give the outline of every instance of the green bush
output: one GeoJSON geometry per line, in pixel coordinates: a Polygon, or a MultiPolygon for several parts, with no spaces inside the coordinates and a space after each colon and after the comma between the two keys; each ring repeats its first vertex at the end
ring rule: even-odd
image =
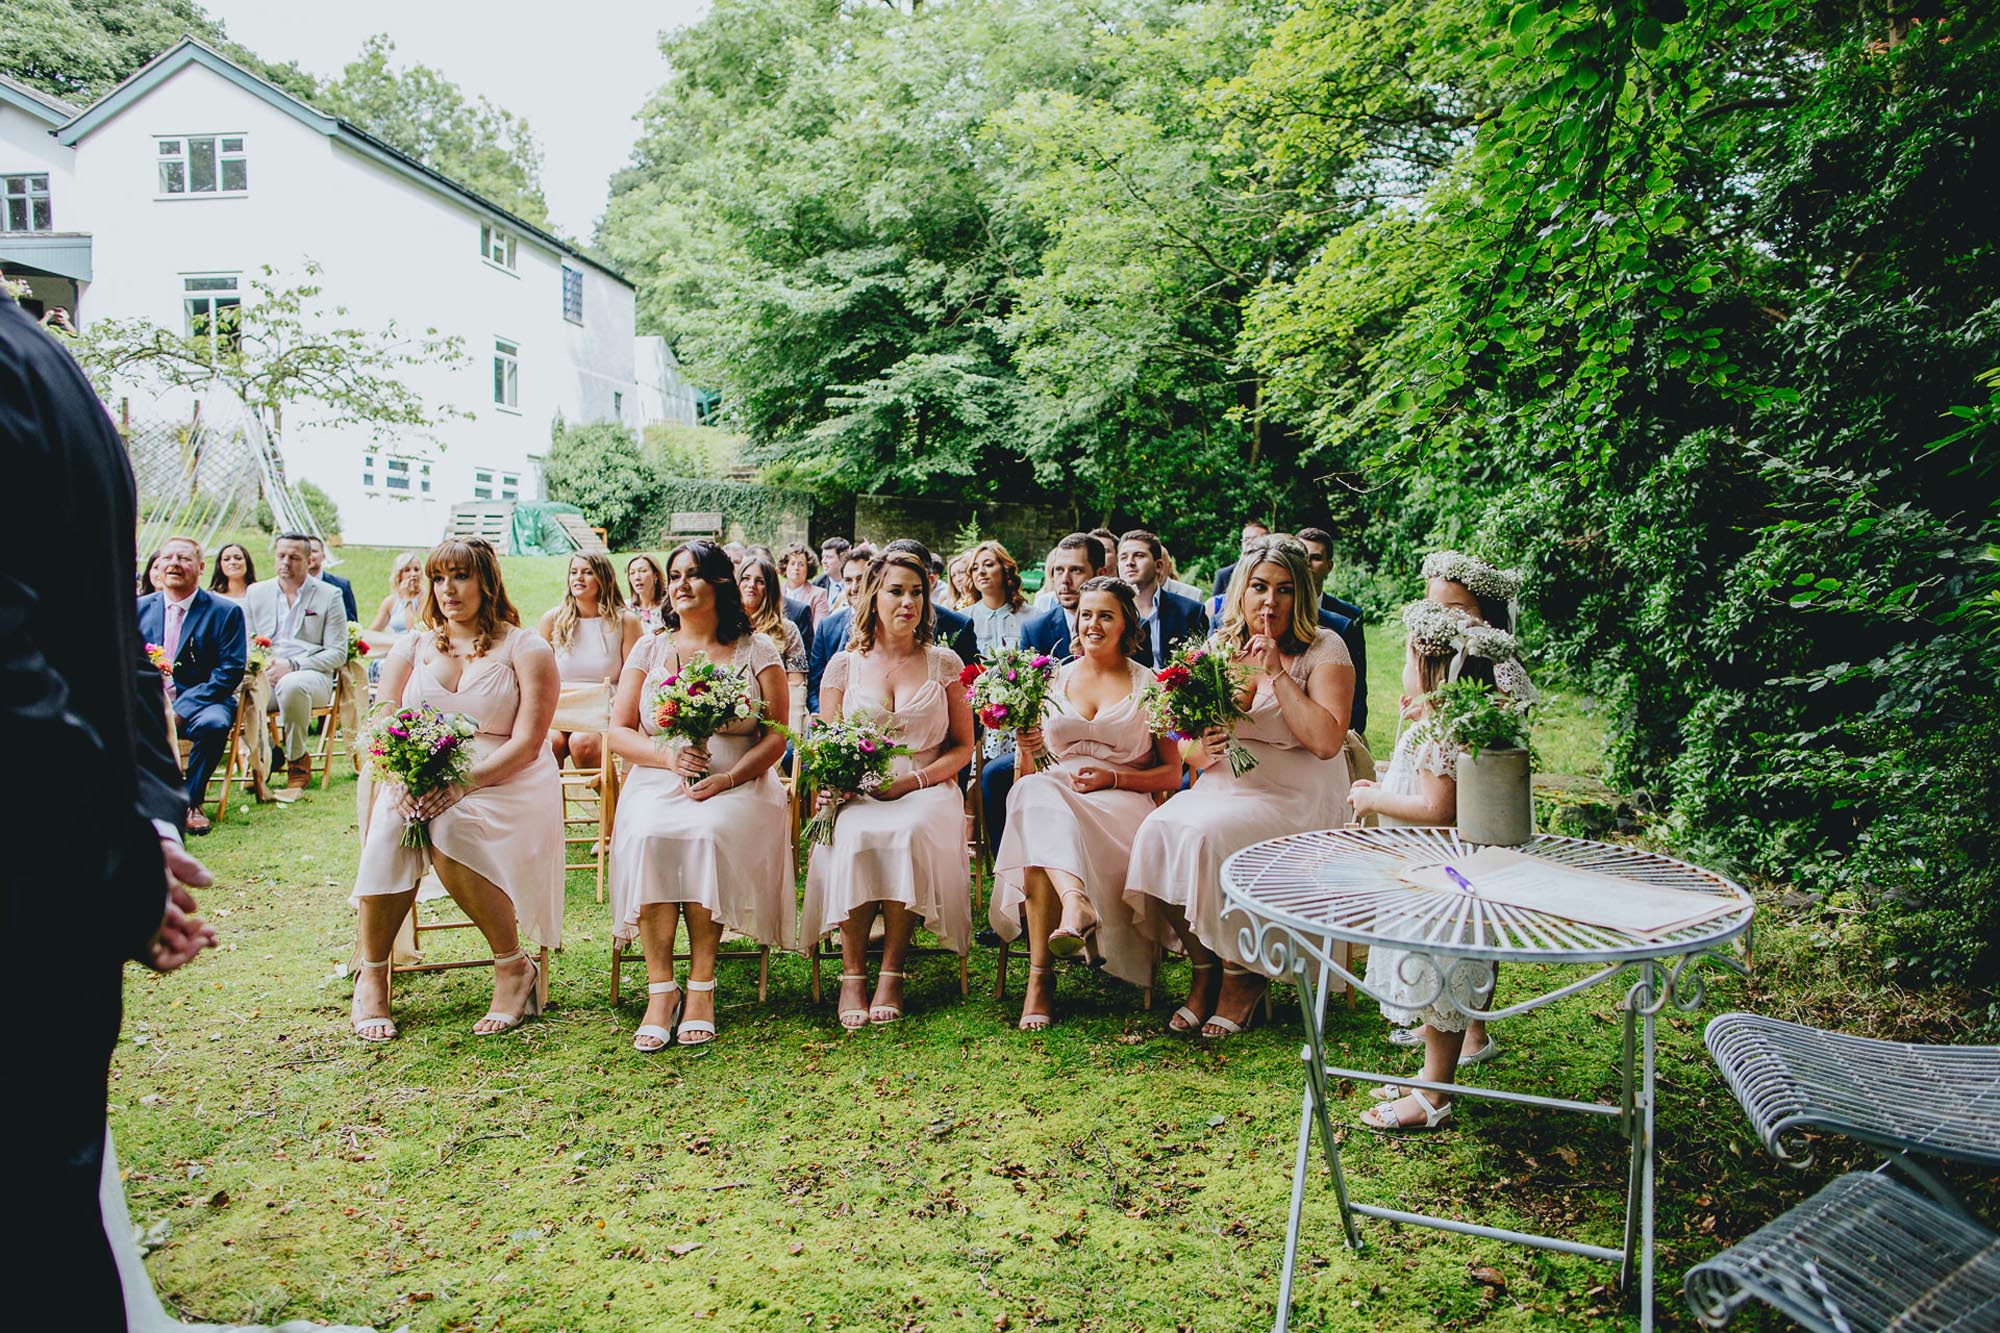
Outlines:
{"type": "MultiPolygon", "coordinates": [[[[309,480],[302,480],[294,486],[299,499],[313,520],[320,534],[330,539],[339,537],[341,530],[341,522],[336,502],[321,488],[309,480]]],[[[266,499],[258,498],[251,512],[251,519],[257,528],[268,534],[276,532],[276,521],[272,510],[266,499]]]]}
{"type": "Polygon", "coordinates": [[[655,507],[660,485],[658,475],[632,431],[617,423],[601,423],[572,427],[557,421],[544,467],[549,498],[581,507],[591,525],[605,527],[610,545],[617,550],[640,544],[643,518],[655,507]]]}

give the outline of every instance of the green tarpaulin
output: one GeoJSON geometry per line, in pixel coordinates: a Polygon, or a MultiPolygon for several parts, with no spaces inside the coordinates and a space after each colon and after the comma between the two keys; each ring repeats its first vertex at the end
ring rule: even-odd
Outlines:
{"type": "Polygon", "coordinates": [[[555,519],[556,514],[569,514],[583,517],[585,512],[575,505],[546,501],[516,502],[513,511],[511,533],[512,555],[568,555],[576,549],[574,544],[555,519]]]}

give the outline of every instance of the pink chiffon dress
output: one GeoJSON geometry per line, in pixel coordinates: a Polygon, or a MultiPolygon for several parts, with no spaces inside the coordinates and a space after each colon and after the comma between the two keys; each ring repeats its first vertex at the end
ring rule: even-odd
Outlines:
{"type": "MultiPolygon", "coordinates": [[[[544,745],[531,763],[506,781],[478,787],[429,823],[429,837],[437,853],[468,867],[501,889],[513,901],[520,931],[535,944],[553,949],[561,944],[564,867],[562,796],[557,763],[544,745]]],[[[446,713],[468,713],[479,729],[471,744],[481,758],[511,738],[522,695],[512,659],[530,631],[512,626],[482,657],[466,661],[458,689],[446,689],[433,677],[417,633],[403,637],[390,653],[412,662],[400,702],[406,707],[427,703],[446,713]]],[[[385,783],[374,796],[354,891],[355,897],[395,894],[416,888],[430,862],[430,850],[400,845],[406,822],[395,810],[396,788],[385,783]]]]}
{"type": "MultiPolygon", "coordinates": [[[[924,925],[945,948],[964,954],[971,937],[970,868],[963,833],[963,796],[955,783],[947,780],[887,802],[863,795],[847,801],[836,818],[832,845],[815,846],[811,854],[803,912],[803,943],[809,947],[833,932],[860,906],[872,902],[895,901],[920,914],[924,925]]],[[[925,650],[926,678],[894,713],[883,698],[865,697],[851,685],[853,654],[837,653],[826,667],[821,689],[841,691],[843,718],[868,715],[915,754],[892,761],[892,774],[899,777],[935,760],[949,739],[951,689],[957,689],[962,662],[951,650],[933,645],[925,650]]]]}
{"type": "Polygon", "coordinates": [[[1051,706],[1041,725],[1045,744],[1066,768],[1042,770],[1017,778],[1009,794],[1006,829],[995,859],[995,889],[989,905],[989,925],[1006,940],[1020,937],[1027,870],[1036,866],[1064,872],[1078,879],[1101,924],[1096,943],[1108,973],[1142,988],[1150,983],[1156,952],[1126,898],[1126,875],[1134,838],[1155,806],[1150,794],[1112,788],[1088,793],[1075,792],[1070,779],[1082,762],[1132,774],[1151,766],[1156,745],[1138,694],[1154,673],[1130,661],[1131,693],[1085,720],[1068,700],[1064,689],[1077,664],[1063,666],[1052,683],[1051,706]]]}
{"type": "MultiPolygon", "coordinates": [[[[642,908],[655,903],[690,903],[702,906],[724,927],[772,948],[789,949],[796,945],[797,927],[786,797],[774,766],[753,780],[697,802],[688,795],[686,781],[669,769],[635,765],[628,769],[619,793],[608,867],[614,936],[622,943],[636,938],[642,908]]],[[[649,736],[658,735],[649,698],[677,660],[671,631],[641,638],[624,666],[644,673],[639,726],[649,736]]],[[[753,698],[763,698],[757,673],[780,664],[779,650],[766,635],[752,633],[737,638],[728,664],[749,674],[753,698]]],[[[750,723],[734,734],[716,734],[707,743],[713,773],[729,770],[761,738],[762,724],[750,723]]]]}
{"type": "MultiPolygon", "coordinates": [[[[1240,949],[1241,914],[1225,916],[1220,873],[1224,858],[1254,843],[1304,831],[1339,827],[1346,822],[1349,775],[1344,752],[1322,761],[1301,746],[1284,720],[1270,677],[1259,674],[1248,716],[1239,721],[1234,734],[1259,762],[1241,778],[1232,775],[1225,761],[1206,769],[1190,789],[1177,793],[1148,816],[1134,840],[1124,893],[1148,937],[1165,949],[1178,949],[1179,938],[1161,910],[1161,904],[1181,907],[1203,945],[1231,964],[1272,975],[1272,968],[1240,949]]],[[[1303,653],[1287,662],[1286,671],[1303,690],[1318,665],[1351,662],[1340,636],[1321,628],[1303,653]]]]}

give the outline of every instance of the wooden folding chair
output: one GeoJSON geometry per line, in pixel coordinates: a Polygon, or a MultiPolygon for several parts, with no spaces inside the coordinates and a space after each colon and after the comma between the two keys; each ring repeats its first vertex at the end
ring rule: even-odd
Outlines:
{"type": "Polygon", "coordinates": [[[606,895],[606,874],[619,779],[618,766],[610,747],[609,730],[598,733],[601,761],[596,767],[576,767],[573,756],[565,760],[560,775],[562,791],[565,856],[565,871],[583,869],[595,872],[595,902],[604,903],[606,895]],[[581,859],[572,860],[572,848],[581,846],[591,848],[581,859]]]}
{"type": "MultiPolygon", "coordinates": [[[[324,791],[330,784],[333,761],[337,753],[347,753],[352,747],[340,739],[340,717],[345,698],[344,672],[336,672],[333,678],[333,689],[327,704],[314,707],[309,716],[308,729],[317,724],[320,729],[318,745],[312,752],[312,765],[319,770],[321,787],[324,791]]],[[[265,721],[274,751],[282,754],[282,734],[277,713],[267,712],[265,721]]]]}
{"type": "MultiPolygon", "coordinates": [[[[218,808],[213,822],[220,823],[226,821],[232,787],[240,775],[249,775],[251,763],[247,753],[246,728],[256,726],[255,719],[250,717],[251,701],[248,690],[239,689],[235,697],[236,706],[225,744],[224,757],[208,780],[203,795],[205,804],[210,798],[209,793],[219,791],[214,799],[218,808]]],[[[177,737],[177,728],[170,722],[176,741],[176,752],[184,773],[192,742],[177,737]]]]}

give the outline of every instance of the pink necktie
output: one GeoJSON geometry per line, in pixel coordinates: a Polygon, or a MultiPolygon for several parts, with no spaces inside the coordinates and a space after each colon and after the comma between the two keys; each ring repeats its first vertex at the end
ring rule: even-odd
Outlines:
{"type": "Polygon", "coordinates": [[[164,649],[166,658],[170,666],[177,660],[177,652],[181,633],[183,609],[179,604],[169,604],[166,609],[167,613],[164,649]]]}

